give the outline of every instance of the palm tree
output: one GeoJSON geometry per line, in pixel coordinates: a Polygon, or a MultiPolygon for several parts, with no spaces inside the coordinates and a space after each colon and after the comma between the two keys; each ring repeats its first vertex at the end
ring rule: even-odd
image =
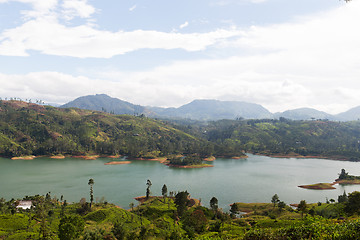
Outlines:
{"type": "Polygon", "coordinates": [[[91,208],[94,198],[93,193],[93,189],[94,181],[91,177],[91,179],[89,179],[88,185],[90,185],[90,208],[91,208]]]}

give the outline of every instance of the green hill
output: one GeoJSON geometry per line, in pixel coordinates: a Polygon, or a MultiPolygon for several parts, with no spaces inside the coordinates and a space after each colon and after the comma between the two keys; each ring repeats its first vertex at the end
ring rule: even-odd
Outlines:
{"type": "Polygon", "coordinates": [[[208,140],[215,143],[220,146],[235,146],[248,152],[270,155],[295,156],[313,156],[358,161],[360,160],[360,121],[348,122],[316,121],[296,121],[283,118],[279,120],[267,119],[261,120],[252,120],[236,121],[226,120],[213,122],[200,130],[205,131],[208,140]]]}
{"type": "Polygon", "coordinates": [[[147,113],[148,111],[143,106],[137,105],[115,98],[113,98],[105,94],[97,94],[93,95],[83,96],[61,106],[61,108],[77,108],[91,110],[101,111],[106,112],[110,112],[114,114],[129,114],[131,115],[138,114],[138,115],[147,113]]]}
{"type": "Polygon", "coordinates": [[[200,139],[183,132],[161,122],[141,116],[119,115],[114,115],[102,112],[69,108],[65,109],[39,105],[20,101],[0,101],[0,156],[7,156],[70,154],[68,155],[89,154],[99,154],[112,155],[116,154],[127,155],[131,157],[146,157],[150,158],[175,154],[201,153],[208,155],[203,151],[209,143],[205,140],[200,139]]]}

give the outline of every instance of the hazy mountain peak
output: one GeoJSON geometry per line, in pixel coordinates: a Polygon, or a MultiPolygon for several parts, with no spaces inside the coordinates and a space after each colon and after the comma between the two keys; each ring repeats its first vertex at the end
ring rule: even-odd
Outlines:
{"type": "Polygon", "coordinates": [[[101,111],[112,112],[116,114],[141,114],[145,111],[145,107],[139,105],[135,105],[131,103],[121,100],[117,98],[113,98],[105,94],[98,94],[94,95],[90,95],[80,97],[68,103],[61,106],[63,108],[67,108],[72,107],[84,109],[94,110],[101,111]]]}
{"type": "Polygon", "coordinates": [[[340,114],[334,115],[308,107],[294,109],[285,111],[281,113],[272,113],[262,106],[258,104],[239,101],[224,101],[213,99],[196,99],[184,105],[177,108],[146,107],[134,104],[115,98],[113,98],[105,94],[98,94],[94,95],[83,96],[61,106],[62,108],[73,107],[92,110],[111,112],[118,114],[146,114],[147,116],[165,118],[184,118],[196,120],[208,120],[231,119],[241,118],[250,119],[276,118],[283,117],[294,120],[326,119],[347,121],[360,119],[360,106],[340,114]]]}

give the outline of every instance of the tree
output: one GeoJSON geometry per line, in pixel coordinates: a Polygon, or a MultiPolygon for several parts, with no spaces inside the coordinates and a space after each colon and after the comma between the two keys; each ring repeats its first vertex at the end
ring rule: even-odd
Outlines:
{"type": "Polygon", "coordinates": [[[218,208],[218,199],[216,197],[212,197],[210,201],[210,205],[211,209],[215,212],[217,212],[218,208]]]}
{"type": "Polygon", "coordinates": [[[162,196],[165,198],[167,195],[167,187],[165,183],[162,188],[162,196]]]}
{"type": "Polygon", "coordinates": [[[93,190],[94,181],[91,177],[91,179],[89,179],[88,185],[90,185],[90,208],[92,207],[93,199],[94,201],[93,190]]]}
{"type": "Polygon", "coordinates": [[[301,200],[297,208],[297,210],[301,212],[301,216],[303,217],[303,215],[306,211],[307,207],[307,204],[305,200],[301,200]]]}
{"type": "Polygon", "coordinates": [[[278,204],[278,205],[280,212],[286,207],[286,203],[282,201],[281,200],[278,204]]]}
{"type": "Polygon", "coordinates": [[[236,217],[236,215],[239,211],[238,205],[235,203],[234,202],[231,206],[230,211],[230,216],[234,218],[236,217]]]}
{"type": "Polygon", "coordinates": [[[180,191],[182,192],[178,192],[175,197],[175,201],[174,202],[177,208],[177,212],[180,217],[183,215],[186,209],[189,199],[188,200],[189,194],[187,191],[180,191]]]}
{"type": "Polygon", "coordinates": [[[150,188],[152,185],[151,181],[148,179],[146,183],[147,187],[146,192],[146,199],[148,199],[151,193],[150,190],[150,188]]]}
{"type": "Polygon", "coordinates": [[[360,192],[356,191],[354,191],[348,195],[348,201],[345,206],[345,212],[347,212],[349,214],[353,214],[358,213],[359,215],[360,211],[360,192]]]}
{"type": "Polygon", "coordinates": [[[348,173],[344,170],[346,169],[341,169],[341,173],[339,174],[339,178],[340,180],[345,179],[348,177],[348,173]]]}
{"type": "Polygon", "coordinates": [[[164,199],[164,204],[167,196],[167,187],[165,183],[162,188],[162,195],[164,199]]]}
{"type": "Polygon", "coordinates": [[[274,194],[271,200],[271,201],[274,205],[275,208],[276,204],[280,202],[279,198],[277,194],[275,194],[275,196],[274,194]]]}
{"type": "Polygon", "coordinates": [[[338,203],[346,203],[348,200],[348,198],[346,193],[345,190],[343,194],[338,196],[338,203]]]}
{"type": "Polygon", "coordinates": [[[60,220],[59,229],[58,235],[60,240],[64,240],[75,239],[79,238],[84,229],[85,225],[84,221],[81,217],[77,215],[72,215],[74,216],[66,216],[60,220]]]}
{"type": "Polygon", "coordinates": [[[194,229],[197,233],[201,233],[201,232],[205,231],[206,227],[208,221],[203,211],[201,210],[195,210],[195,211],[185,217],[183,218],[185,218],[183,222],[184,224],[185,225],[189,227],[194,229]]]}
{"type": "Polygon", "coordinates": [[[132,201],[129,205],[129,206],[131,209],[132,212],[134,209],[134,203],[132,201]]]}

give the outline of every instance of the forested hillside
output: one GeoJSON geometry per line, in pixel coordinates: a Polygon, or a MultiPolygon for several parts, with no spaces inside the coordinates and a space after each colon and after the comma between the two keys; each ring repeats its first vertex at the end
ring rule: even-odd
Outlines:
{"type": "Polygon", "coordinates": [[[349,122],[315,121],[294,121],[283,118],[279,120],[241,120],[237,121],[227,120],[212,122],[208,126],[200,128],[202,132],[206,131],[206,136],[209,141],[222,145],[231,147],[240,148],[247,152],[276,155],[289,154],[297,154],[307,156],[311,155],[325,157],[358,161],[360,160],[360,154],[359,150],[360,144],[360,121],[349,122]]]}
{"type": "Polygon", "coordinates": [[[18,101],[0,101],[0,155],[5,156],[67,154],[71,155],[84,154],[105,154],[109,155],[122,154],[134,157],[147,157],[151,158],[173,154],[181,154],[198,153],[206,156],[211,155],[212,144],[207,141],[192,136],[158,121],[141,116],[121,115],[114,115],[102,112],[77,109],[65,109],[57,108],[18,101]]]}
{"type": "Polygon", "coordinates": [[[144,116],[116,115],[102,112],[70,108],[66,109],[57,108],[18,101],[0,101],[0,155],[4,156],[68,154],[73,155],[82,154],[127,155],[131,157],[141,157],[150,158],[180,154],[197,154],[203,158],[211,155],[229,157],[242,155],[242,151],[254,153],[274,155],[297,155],[326,157],[356,161],[360,160],[360,121],[336,122],[323,120],[305,121],[295,121],[283,118],[279,120],[270,119],[256,120],[223,120],[207,123],[203,122],[189,121],[164,122],[148,118],[144,116]]]}

